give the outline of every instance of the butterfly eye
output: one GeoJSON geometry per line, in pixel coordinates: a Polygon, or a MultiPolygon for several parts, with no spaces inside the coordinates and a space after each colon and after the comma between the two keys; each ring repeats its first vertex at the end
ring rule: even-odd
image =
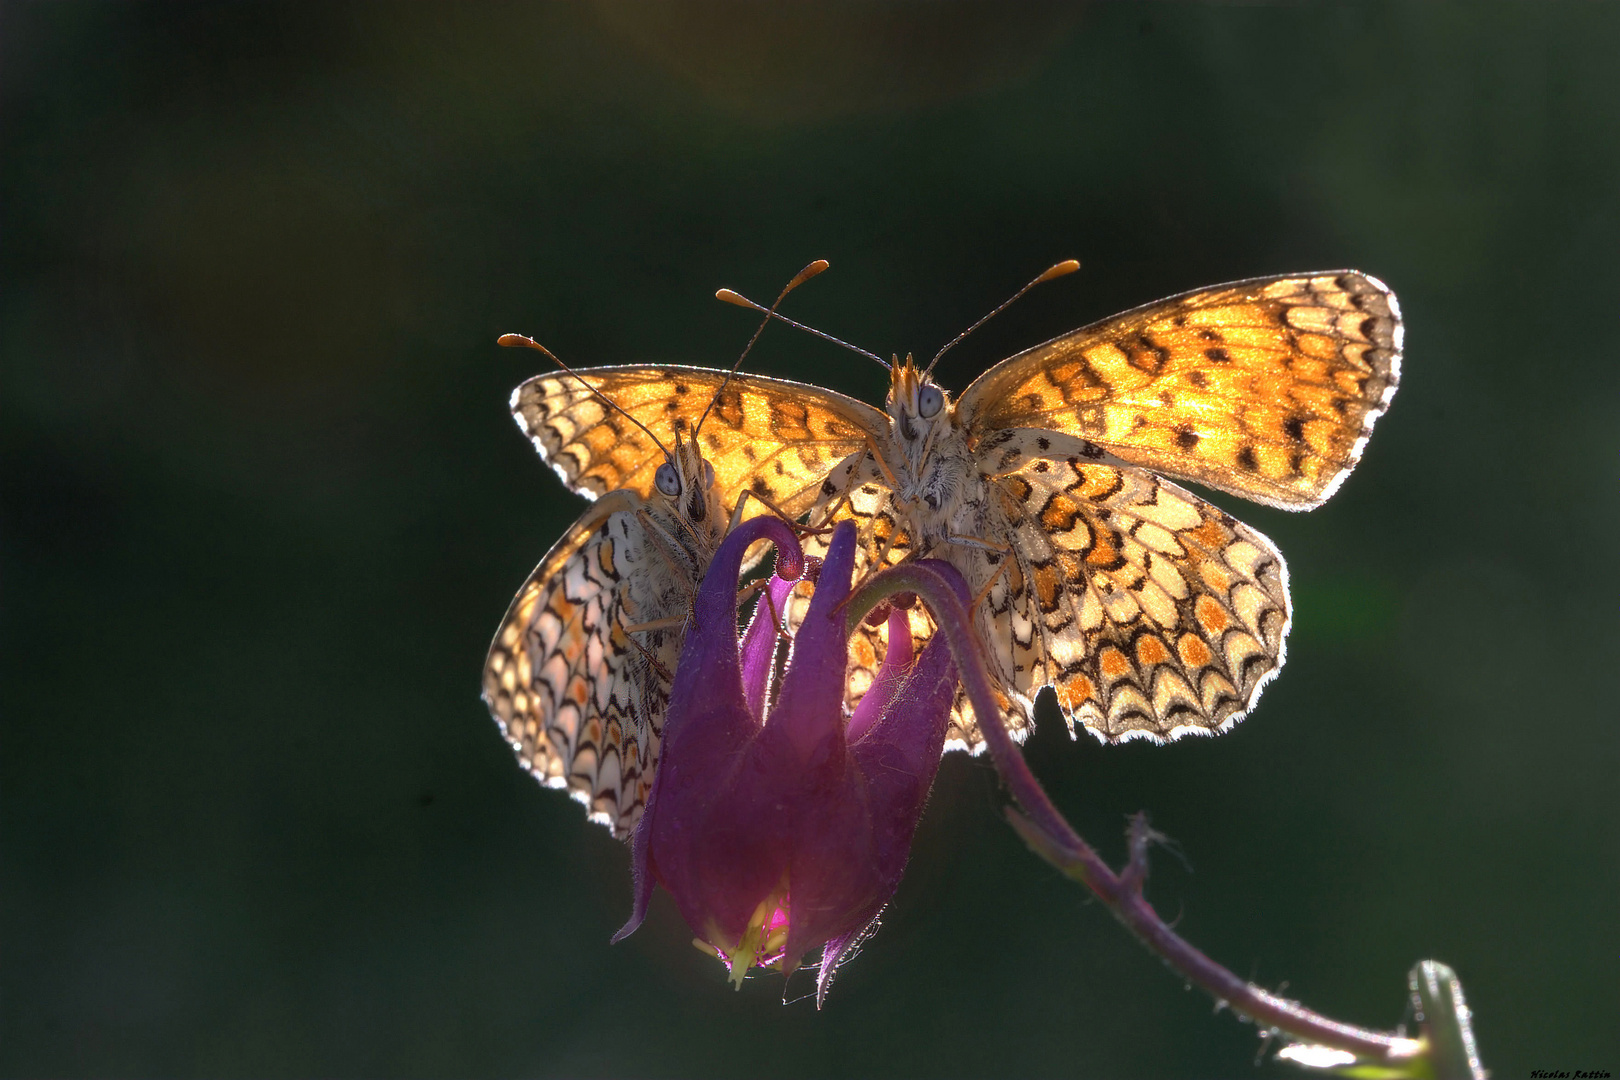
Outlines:
{"type": "Polygon", "coordinates": [[[931,385],[924,385],[920,390],[918,396],[918,411],[921,418],[929,419],[938,414],[943,405],[943,395],[940,389],[931,385]]]}
{"type": "Polygon", "coordinates": [[[673,498],[680,495],[682,488],[680,477],[676,469],[672,463],[667,462],[659,466],[655,474],[655,485],[659,491],[666,496],[673,498]]]}
{"type": "Polygon", "coordinates": [[[715,472],[712,464],[704,459],[704,484],[705,488],[712,488],[715,483],[715,472]]]}

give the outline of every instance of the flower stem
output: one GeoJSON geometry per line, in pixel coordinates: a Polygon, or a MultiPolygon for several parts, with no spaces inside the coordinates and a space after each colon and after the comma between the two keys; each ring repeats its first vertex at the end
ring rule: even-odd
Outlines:
{"type": "Polygon", "coordinates": [[[877,575],[850,600],[847,617],[852,626],[885,597],[900,592],[915,592],[926,604],[946,640],[994,763],[1022,811],[1008,808],[1009,822],[1032,849],[1062,872],[1087,886],[1133,934],[1173,969],[1242,1016],[1296,1039],[1354,1054],[1357,1063],[1377,1063],[1389,1068],[1394,1075],[1431,1075],[1428,1040],[1413,1039],[1335,1021],[1241,979],[1177,935],[1143,896],[1148,850],[1156,837],[1140,813],[1130,824],[1128,864],[1117,875],[1052,804],[1005,727],[999,703],[963,601],[965,593],[924,561],[891,568],[877,575]]]}

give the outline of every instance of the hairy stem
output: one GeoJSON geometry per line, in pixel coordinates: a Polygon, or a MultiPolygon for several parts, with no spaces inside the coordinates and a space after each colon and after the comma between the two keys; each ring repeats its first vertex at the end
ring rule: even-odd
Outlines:
{"type": "Polygon", "coordinates": [[[1009,808],[1009,822],[1034,851],[1067,875],[1088,886],[1119,920],[1170,967],[1239,1014],[1296,1039],[1353,1053],[1359,1061],[1384,1063],[1397,1069],[1415,1064],[1427,1054],[1426,1042],[1337,1022],[1237,977],[1176,934],[1144,898],[1148,849],[1155,838],[1141,814],[1130,824],[1128,865],[1117,875],[1055,808],[1008,732],[963,599],[964,593],[927,563],[908,563],[879,573],[848,602],[847,617],[851,628],[884,598],[903,592],[913,592],[925,602],[948,645],[992,758],[1022,812],[1009,808]]]}

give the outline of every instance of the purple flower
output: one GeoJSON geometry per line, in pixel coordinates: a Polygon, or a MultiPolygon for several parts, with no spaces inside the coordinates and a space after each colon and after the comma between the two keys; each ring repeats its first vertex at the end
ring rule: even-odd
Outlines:
{"type": "Polygon", "coordinates": [[[764,709],[779,636],[775,618],[795,583],[773,576],[740,643],[736,631],[738,574],[745,550],[762,537],[778,546],[778,565],[795,577],[804,560],[789,526],[764,516],[744,523],[723,542],[699,591],[667,709],[659,766],[645,811],[633,836],[634,911],[615,941],[633,932],[643,919],[655,882],[670,892],[693,931],[726,961],[737,986],[751,966],[772,966],[791,974],[811,950],[822,949],[818,1002],[834,973],[898,887],[918,819],[937,770],[957,675],[944,641],[934,641],[915,659],[904,614],[891,614],[888,654],[872,687],[849,718],[843,708],[849,637],[846,606],[854,563],[855,533],[846,521],[836,531],[768,718],[764,709]]]}

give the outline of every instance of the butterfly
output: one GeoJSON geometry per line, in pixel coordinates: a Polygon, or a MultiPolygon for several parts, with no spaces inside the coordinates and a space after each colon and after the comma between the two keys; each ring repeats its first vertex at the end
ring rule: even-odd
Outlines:
{"type": "MultiPolygon", "coordinates": [[[[563,370],[525,382],[512,395],[513,416],[565,482],[595,501],[544,557],[514,599],[489,649],[483,676],[483,698],[523,766],[547,786],[565,789],[587,806],[589,817],[624,839],[632,833],[645,805],[656,771],[665,711],[693,597],[720,543],[744,517],[773,511],[753,493],[717,484],[717,470],[698,447],[698,438],[709,435],[705,415],[724,429],[737,399],[721,394],[730,373],[715,372],[689,397],[683,385],[670,391],[681,404],[650,425],[635,417],[642,384],[622,380],[624,369],[606,369],[614,378],[572,371],[556,361],[563,370]]],[[[869,643],[870,659],[855,665],[856,679],[869,686],[882,654],[869,643]]],[[[793,279],[777,300],[826,266],[818,260],[793,279]]],[[[550,351],[526,337],[507,335],[500,342],[550,351]]]]}
{"type": "MultiPolygon", "coordinates": [[[[656,496],[656,474],[665,461],[659,443],[679,441],[698,449],[714,478],[714,496],[722,507],[732,507],[731,526],[765,512],[793,521],[801,517],[820,498],[823,482],[834,468],[867,445],[867,426],[887,425],[886,416],[875,408],[811,385],[715,369],[666,366],[611,366],[541,374],[524,383],[513,393],[512,412],[541,455],[570,489],[593,499],[620,492],[647,500],[656,496]]],[[[846,688],[846,705],[852,709],[869,687],[887,650],[887,625],[861,626],[852,637],[852,661],[846,688]]],[[[929,625],[920,611],[912,616],[917,642],[926,638],[929,625]]],[[[802,589],[789,598],[794,611],[808,600],[802,589]]]]}
{"type": "MultiPolygon", "coordinates": [[[[835,469],[810,515],[813,523],[847,515],[869,523],[869,561],[880,564],[904,556],[942,558],[960,569],[975,595],[975,624],[1016,730],[1026,731],[1037,692],[1050,685],[1068,725],[1080,724],[1105,741],[1223,732],[1244,716],[1282,664],[1291,613],[1286,564],[1269,539],[1174,482],[1183,479],[1284,509],[1308,510],[1328,499],[1352,469],[1398,384],[1403,332],[1397,300],[1383,283],[1355,271],[1245,280],[1170,297],[1072,332],[995,364],[955,400],[911,361],[893,364],[886,407],[890,437],[835,469]]],[[[948,745],[975,748],[981,743],[969,706],[959,698],[948,745]]],[[[1078,265],[1060,264],[1032,285],[1078,265]]]]}
{"type": "Polygon", "coordinates": [[[677,441],[657,468],[651,494],[620,489],[597,499],[551,548],[514,598],[489,649],[483,676],[483,698],[522,765],[545,785],[564,789],[587,806],[589,818],[624,838],[633,832],[651,788],[674,668],[679,656],[684,622],[698,585],[727,529],[727,517],[715,494],[714,471],[690,442],[677,441]]]}
{"type": "MultiPolygon", "coordinates": [[[[846,515],[859,521],[868,569],[915,557],[944,558],[962,571],[975,595],[975,626],[1017,735],[1028,731],[1035,695],[1050,685],[1065,719],[1108,742],[1225,731],[1247,713],[1282,664],[1291,611],[1285,562],[1269,539],[1176,483],[1185,480],[1289,510],[1320,506],[1352,470],[1398,384],[1403,332],[1397,299],[1378,279],[1350,270],[1251,279],[1180,294],[1073,331],[995,364],[956,400],[909,360],[893,364],[883,411],[820,387],[694,368],[642,367],[579,373],[643,423],[678,429],[696,414],[691,398],[717,392],[716,423],[700,436],[723,499],[747,490],[779,512],[821,528],[846,515]]],[[[624,453],[618,432],[578,388],[546,375],[527,384],[516,407],[566,483],[580,490],[644,489],[653,464],[647,453],[624,453]]],[[[968,705],[959,700],[947,746],[977,749],[983,744],[968,705]]],[[[927,635],[926,615],[912,615],[914,634],[927,635]]],[[[1031,285],[1078,266],[1061,263],[1031,285]]]]}

